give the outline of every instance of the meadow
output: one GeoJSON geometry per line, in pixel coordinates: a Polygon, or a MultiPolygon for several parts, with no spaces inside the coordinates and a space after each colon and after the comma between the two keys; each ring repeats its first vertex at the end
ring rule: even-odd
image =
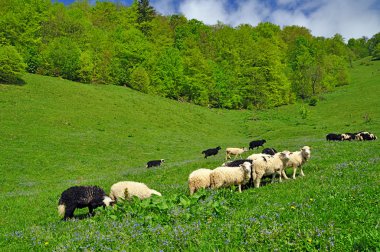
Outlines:
{"type": "MultiPolygon", "coordinates": [[[[25,85],[0,85],[0,236],[0,251],[216,251],[380,251],[380,155],[379,141],[326,142],[325,135],[331,132],[343,133],[365,130],[380,136],[380,61],[365,59],[355,63],[351,70],[351,84],[337,88],[334,92],[320,96],[315,107],[301,102],[268,110],[246,110],[234,111],[206,108],[140,93],[124,87],[81,84],[61,79],[28,74],[23,77],[25,85]],[[187,179],[190,172],[201,167],[214,168],[224,163],[224,152],[204,160],[201,150],[215,147],[247,147],[249,142],[255,139],[267,139],[266,147],[295,151],[305,145],[312,146],[312,157],[304,167],[305,177],[267,185],[256,189],[251,188],[238,193],[235,188],[201,191],[191,198],[188,194],[187,179]],[[73,185],[99,185],[108,192],[111,184],[124,180],[140,181],[162,193],[163,197],[119,203],[115,208],[97,209],[95,217],[85,219],[88,209],[76,210],[79,218],[65,222],[57,216],[57,205],[61,192],[73,185]],[[161,168],[145,169],[147,160],[162,158],[167,162],[161,168]]],[[[243,154],[248,156],[259,149],[243,154]]]]}

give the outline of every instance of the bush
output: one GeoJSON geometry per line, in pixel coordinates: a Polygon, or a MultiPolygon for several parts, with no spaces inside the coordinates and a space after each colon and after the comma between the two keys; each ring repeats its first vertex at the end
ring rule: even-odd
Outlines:
{"type": "Polygon", "coordinates": [[[0,82],[5,83],[13,83],[17,82],[21,75],[24,73],[26,66],[21,56],[13,46],[0,46],[0,82]]]}
{"type": "Polygon", "coordinates": [[[310,98],[309,102],[309,106],[316,106],[318,101],[318,98],[314,96],[310,98]]]}

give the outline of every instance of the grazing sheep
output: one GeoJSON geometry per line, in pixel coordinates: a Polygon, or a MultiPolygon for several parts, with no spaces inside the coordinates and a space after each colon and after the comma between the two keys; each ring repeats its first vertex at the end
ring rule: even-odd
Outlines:
{"type": "Polygon", "coordinates": [[[133,196],[137,196],[138,198],[143,199],[151,197],[154,193],[154,195],[163,196],[158,191],[151,189],[146,185],[143,183],[136,182],[130,181],[122,181],[116,183],[111,186],[110,193],[110,198],[114,200],[123,199],[123,200],[127,199],[131,199],[133,196]]]}
{"type": "MultiPolygon", "coordinates": [[[[305,146],[301,148],[300,151],[292,152],[291,152],[289,156],[289,160],[287,163],[286,167],[293,167],[293,173],[292,178],[295,179],[297,168],[300,168],[300,174],[301,176],[305,176],[302,169],[302,165],[307,162],[311,155],[311,149],[309,146],[305,146]]],[[[287,177],[284,169],[283,174],[284,178],[288,178],[287,177]]]]}
{"type": "Polygon", "coordinates": [[[341,134],[343,140],[348,141],[355,140],[356,133],[343,133],[345,134],[341,134]]]}
{"type": "Polygon", "coordinates": [[[355,138],[357,140],[363,141],[364,140],[376,140],[377,138],[378,137],[373,134],[369,132],[365,132],[361,131],[363,132],[356,133],[355,138]]]}
{"type": "Polygon", "coordinates": [[[252,168],[252,176],[254,183],[254,185],[257,189],[260,185],[261,179],[265,176],[272,175],[272,182],[274,182],[274,179],[277,173],[279,176],[279,181],[282,182],[281,177],[281,175],[289,159],[289,156],[290,152],[288,151],[284,151],[277,153],[273,156],[268,155],[268,156],[272,157],[267,159],[261,158],[257,158],[253,161],[252,168]]]}
{"type": "Polygon", "coordinates": [[[277,153],[277,151],[273,148],[266,148],[262,151],[262,155],[263,154],[273,155],[277,153]]]}
{"type": "Polygon", "coordinates": [[[257,148],[264,145],[265,142],[266,144],[266,140],[262,139],[264,140],[259,140],[251,141],[249,144],[249,150],[256,148],[257,148]]]}
{"type": "Polygon", "coordinates": [[[219,167],[213,170],[210,175],[210,179],[211,189],[215,189],[223,187],[227,187],[233,185],[238,185],[239,189],[239,192],[241,192],[241,185],[247,184],[251,176],[251,163],[249,162],[245,162],[238,167],[219,167]]]}
{"type": "Polygon", "coordinates": [[[202,188],[209,188],[210,186],[210,175],[212,171],[213,170],[202,168],[192,172],[189,176],[188,180],[188,184],[190,193],[190,195],[192,195],[197,191],[202,188]]]}
{"type": "Polygon", "coordinates": [[[165,160],[163,159],[159,159],[161,160],[152,160],[147,162],[146,167],[147,168],[158,166],[159,166],[165,162],[165,160]]]}
{"type": "Polygon", "coordinates": [[[241,154],[247,151],[248,151],[248,149],[244,147],[242,148],[226,148],[226,160],[230,159],[232,157],[229,155],[235,155],[234,159],[238,158],[237,157],[237,156],[241,156],[239,157],[242,158],[241,154]]]}
{"type": "Polygon", "coordinates": [[[340,134],[330,133],[326,135],[326,140],[329,141],[342,141],[343,139],[343,138],[342,134],[340,134]]]}
{"type": "Polygon", "coordinates": [[[206,157],[211,156],[218,154],[218,151],[222,148],[219,146],[215,148],[212,148],[202,151],[202,155],[203,154],[206,156],[203,158],[208,158],[206,157]]]}
{"type": "Polygon", "coordinates": [[[103,189],[97,186],[73,186],[64,191],[61,195],[58,206],[58,214],[63,217],[64,220],[74,217],[74,212],[76,208],[83,208],[88,207],[90,215],[93,215],[93,210],[98,207],[101,206],[105,207],[110,205],[114,202],[111,198],[107,196],[103,189]]]}

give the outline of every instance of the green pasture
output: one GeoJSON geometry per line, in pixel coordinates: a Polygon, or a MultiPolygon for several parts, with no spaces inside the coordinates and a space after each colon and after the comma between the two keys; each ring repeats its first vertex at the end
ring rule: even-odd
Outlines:
{"type": "MultiPolygon", "coordinates": [[[[232,111],[206,108],[144,94],[122,87],[110,85],[86,85],[60,79],[27,74],[22,85],[0,85],[0,251],[218,251],[380,251],[380,141],[326,142],[325,135],[331,132],[342,133],[346,132],[369,131],[380,137],[380,62],[366,59],[355,63],[352,69],[350,85],[337,88],[334,92],[319,97],[316,106],[309,106],[308,102],[259,111],[232,111]],[[215,168],[224,162],[223,148],[248,146],[248,142],[256,139],[267,139],[266,147],[294,151],[305,145],[312,146],[312,159],[304,166],[305,177],[267,185],[257,189],[248,189],[239,194],[234,188],[215,191],[202,191],[194,197],[188,196],[187,179],[190,172],[199,168],[215,168]],[[136,201],[118,204],[118,209],[97,209],[95,217],[62,222],[57,214],[58,199],[63,190],[75,185],[99,185],[108,192],[111,184],[124,180],[140,181],[162,193],[164,197],[145,202],[136,201]],[[161,168],[145,169],[147,160],[162,158],[167,162],[161,168]],[[204,159],[200,151],[218,146],[223,147],[218,155],[204,159]]],[[[76,215],[83,216],[88,209],[76,210],[76,215]]]]}

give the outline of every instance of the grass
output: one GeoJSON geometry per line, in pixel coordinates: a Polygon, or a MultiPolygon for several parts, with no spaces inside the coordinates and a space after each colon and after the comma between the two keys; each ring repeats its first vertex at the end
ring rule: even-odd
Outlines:
{"type": "MultiPolygon", "coordinates": [[[[319,98],[316,107],[298,103],[269,110],[257,111],[233,111],[209,109],[139,93],[123,87],[87,85],[36,75],[25,75],[25,85],[0,85],[0,213],[0,251],[7,251],[101,251],[105,250],[174,251],[208,251],[213,250],[232,251],[282,251],[287,250],[306,251],[380,251],[380,197],[380,150],[378,141],[358,142],[326,142],[324,136],[331,132],[352,132],[367,130],[379,136],[380,128],[380,62],[366,59],[354,64],[351,83],[319,98]],[[220,145],[222,148],[247,146],[253,139],[267,139],[266,147],[295,150],[304,145],[312,146],[312,158],[304,167],[305,177],[243,191],[241,195],[233,189],[200,192],[196,199],[188,196],[187,177],[192,170],[202,167],[213,168],[223,163],[223,153],[205,160],[201,154],[202,150],[220,145]],[[141,202],[137,201],[118,205],[118,209],[98,209],[95,217],[62,222],[57,215],[56,207],[61,192],[72,185],[98,185],[108,191],[113,182],[131,180],[143,182],[162,193],[163,197],[141,202]],[[144,165],[148,160],[164,158],[167,163],[162,167],[147,170],[144,165]]],[[[86,214],[87,209],[76,211],[76,215],[86,214]]]]}

